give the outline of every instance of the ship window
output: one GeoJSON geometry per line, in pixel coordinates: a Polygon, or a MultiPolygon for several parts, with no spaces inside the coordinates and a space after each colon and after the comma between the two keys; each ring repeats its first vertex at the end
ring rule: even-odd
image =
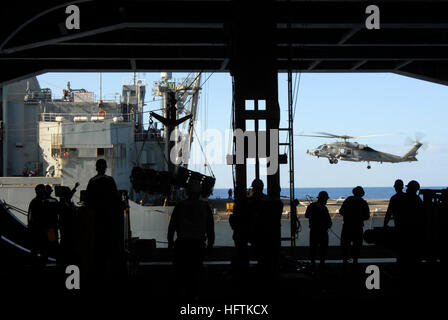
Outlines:
{"type": "Polygon", "coordinates": [[[104,156],[105,153],[104,148],[97,148],[97,157],[102,156],[104,156]]]}
{"type": "Polygon", "coordinates": [[[113,155],[114,167],[121,168],[125,166],[126,161],[126,145],[124,144],[118,144],[114,146],[114,148],[110,151],[113,151],[113,155]]]}
{"type": "Polygon", "coordinates": [[[116,167],[115,162],[113,156],[113,148],[108,148],[104,150],[104,156],[106,160],[107,160],[109,164],[110,162],[110,166],[111,168],[115,168],[116,167]]]}

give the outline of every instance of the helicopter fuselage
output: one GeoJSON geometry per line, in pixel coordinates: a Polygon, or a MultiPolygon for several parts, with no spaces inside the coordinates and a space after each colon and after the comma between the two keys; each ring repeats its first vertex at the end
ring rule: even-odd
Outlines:
{"type": "Polygon", "coordinates": [[[337,163],[338,160],[360,162],[360,161],[373,162],[381,162],[379,163],[387,162],[394,163],[412,161],[418,161],[415,157],[417,153],[416,150],[422,145],[418,143],[414,144],[415,152],[409,152],[404,156],[400,156],[378,151],[371,148],[366,145],[360,144],[356,142],[339,141],[337,142],[326,143],[312,150],[307,150],[307,153],[313,156],[320,157],[324,157],[329,159],[330,163],[337,163]]]}

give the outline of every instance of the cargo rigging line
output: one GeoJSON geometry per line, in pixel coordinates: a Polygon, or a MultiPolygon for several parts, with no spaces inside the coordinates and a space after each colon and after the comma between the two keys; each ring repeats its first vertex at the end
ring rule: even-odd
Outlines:
{"type": "Polygon", "coordinates": [[[296,239],[297,233],[300,227],[300,223],[297,217],[297,213],[295,204],[294,200],[295,196],[294,169],[294,156],[293,125],[295,112],[293,112],[293,101],[292,78],[292,72],[290,68],[288,71],[288,129],[287,127],[288,135],[288,149],[289,157],[288,161],[289,165],[289,180],[290,202],[290,231],[291,233],[290,238],[292,248],[296,245],[296,239]]]}
{"type": "Polygon", "coordinates": [[[7,209],[12,209],[17,212],[25,216],[28,216],[28,212],[24,210],[7,203],[4,201],[3,200],[4,207],[7,209]]]}
{"type": "MultiPolygon", "coordinates": [[[[292,61],[291,56],[292,46],[291,41],[288,45],[289,52],[288,57],[288,70],[287,74],[288,80],[288,126],[287,130],[288,138],[288,144],[287,142],[289,157],[289,176],[290,220],[290,243],[291,247],[296,247],[296,238],[300,229],[300,222],[297,216],[297,209],[295,203],[295,192],[294,169],[294,139],[293,129],[296,101],[297,103],[298,90],[300,86],[301,72],[300,74],[296,89],[297,89],[296,95],[294,96],[292,84],[292,61]]],[[[286,28],[291,29],[291,25],[289,22],[286,28]]],[[[297,80],[297,73],[296,78],[297,80]]]]}

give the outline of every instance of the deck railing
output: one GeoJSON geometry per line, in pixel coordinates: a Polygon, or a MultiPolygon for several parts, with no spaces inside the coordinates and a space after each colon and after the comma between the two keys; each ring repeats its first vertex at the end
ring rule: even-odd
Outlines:
{"type": "Polygon", "coordinates": [[[45,113],[41,113],[40,117],[41,121],[50,122],[98,122],[107,120],[111,120],[115,122],[131,122],[135,120],[135,116],[131,113],[127,114],[121,114],[107,113],[101,114],[99,111],[97,114],[93,113],[51,113],[47,112],[45,113]]]}

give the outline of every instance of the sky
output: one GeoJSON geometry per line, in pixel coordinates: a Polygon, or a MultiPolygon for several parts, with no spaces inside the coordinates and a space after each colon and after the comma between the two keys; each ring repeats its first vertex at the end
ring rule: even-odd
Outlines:
{"type": "MultiPolygon", "coordinates": [[[[339,135],[361,136],[379,134],[391,135],[351,140],[370,146],[377,150],[399,155],[406,153],[412,146],[405,143],[423,134],[424,149],[419,151],[418,162],[389,164],[371,163],[372,168],[368,171],[366,162],[347,162],[341,161],[337,164],[329,164],[328,159],[312,157],[306,154],[306,150],[333,140],[298,136],[294,137],[295,187],[350,187],[358,185],[369,187],[392,186],[395,179],[399,178],[406,182],[413,179],[419,181],[422,186],[448,186],[448,176],[448,88],[442,85],[388,73],[305,73],[296,76],[300,81],[298,86],[296,109],[294,121],[294,132],[298,134],[312,134],[318,132],[327,132],[339,135]]],[[[201,146],[207,153],[210,166],[216,178],[215,188],[228,188],[233,186],[231,166],[225,165],[225,156],[230,148],[225,142],[226,133],[231,127],[232,85],[229,73],[204,73],[201,78],[202,88],[199,105],[197,134],[201,139],[196,139],[191,150],[197,160],[190,164],[189,169],[204,172],[204,158],[197,141],[201,140],[201,146]],[[223,146],[216,147],[220,138],[223,146]]],[[[41,88],[52,88],[54,97],[60,98],[68,80],[75,89],[83,88],[95,92],[96,99],[100,98],[100,73],[48,73],[38,76],[41,88]]],[[[132,83],[133,73],[101,73],[102,100],[118,100],[123,82],[132,83]]],[[[160,80],[160,73],[138,73],[138,79],[146,79],[147,85],[144,111],[160,109],[159,97],[154,100],[150,93],[153,82],[160,80]]],[[[281,112],[281,127],[287,127],[287,75],[282,72],[279,76],[279,101],[281,112]]],[[[289,186],[288,165],[281,165],[280,178],[282,188],[289,186]]],[[[185,73],[174,73],[172,77],[181,80],[191,74],[185,73]]],[[[249,165],[248,185],[253,177],[253,165],[249,165]]],[[[282,134],[279,139],[284,143],[287,137],[282,134]]],[[[282,154],[285,147],[279,147],[282,154]]]]}

